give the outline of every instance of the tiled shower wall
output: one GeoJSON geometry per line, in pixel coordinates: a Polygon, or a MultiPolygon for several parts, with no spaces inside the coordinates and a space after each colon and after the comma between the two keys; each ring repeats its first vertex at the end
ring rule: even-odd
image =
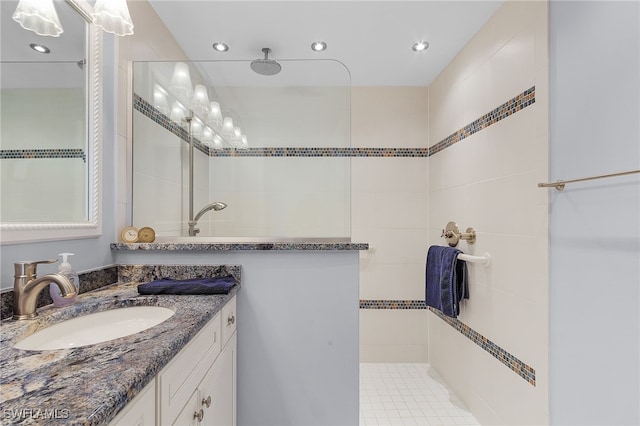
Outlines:
{"type": "Polygon", "coordinates": [[[548,190],[537,188],[537,183],[546,181],[548,176],[548,6],[546,2],[506,2],[500,9],[429,87],[429,141],[435,144],[520,94],[535,100],[514,113],[451,145],[429,157],[429,243],[444,245],[440,230],[450,221],[456,221],[462,229],[473,227],[477,232],[477,241],[473,246],[462,241],[457,248],[476,255],[491,253],[492,265],[488,268],[475,264],[470,266],[470,299],[463,302],[459,322],[452,324],[429,312],[429,362],[463,400],[481,424],[548,424],[548,190]],[[521,375],[514,374],[513,364],[522,362],[521,375]]]}
{"type": "Polygon", "coordinates": [[[85,178],[87,166],[86,161],[84,105],[84,90],[80,88],[48,89],[15,88],[2,90],[0,97],[3,120],[0,139],[0,161],[2,202],[0,214],[6,222],[70,222],[86,220],[87,186],[85,178]],[[25,122],[25,111],[29,112],[29,117],[38,117],[37,125],[31,120],[25,122]]]}
{"type": "MultiPolygon", "coordinates": [[[[131,101],[132,61],[172,61],[186,60],[186,56],[148,2],[144,1],[128,2],[130,14],[136,26],[134,35],[125,37],[118,37],[118,84],[117,127],[117,187],[116,236],[116,240],[120,229],[127,225],[132,206],[130,202],[130,190],[133,181],[132,170],[132,159],[130,155],[133,131],[131,111],[131,101]]],[[[163,179],[174,179],[177,186],[178,176],[164,176],[162,171],[149,169],[142,179],[146,179],[152,183],[158,183],[163,179]]],[[[175,226],[170,219],[165,222],[167,227],[175,226]]],[[[165,203],[162,210],[172,208],[173,204],[169,205],[165,203]]],[[[141,227],[150,225],[142,222],[134,224],[141,227]]],[[[166,161],[160,161],[158,166],[166,167],[166,161]]],[[[149,158],[149,163],[158,160],[149,158]]],[[[174,185],[175,191],[179,189],[174,185]]],[[[173,137],[173,142],[178,139],[173,137]]],[[[160,210],[155,212],[161,214],[160,210]]]]}
{"type": "MultiPolygon", "coordinates": [[[[424,300],[424,268],[427,245],[428,201],[427,193],[428,159],[425,154],[428,146],[428,87],[353,87],[352,92],[352,147],[357,148],[423,148],[413,156],[353,157],[352,162],[352,240],[369,242],[371,249],[360,254],[360,300],[424,300]]],[[[427,311],[413,309],[360,309],[360,362],[427,362],[427,311]]]]}

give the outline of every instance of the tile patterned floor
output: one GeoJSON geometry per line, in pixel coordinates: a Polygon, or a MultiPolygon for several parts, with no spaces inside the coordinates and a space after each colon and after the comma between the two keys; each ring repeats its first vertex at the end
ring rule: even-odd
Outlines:
{"type": "Polygon", "coordinates": [[[402,426],[406,425],[421,426],[449,426],[480,425],[461,401],[448,387],[434,369],[430,368],[429,364],[389,364],[361,363],[360,368],[360,426],[402,426]]]}

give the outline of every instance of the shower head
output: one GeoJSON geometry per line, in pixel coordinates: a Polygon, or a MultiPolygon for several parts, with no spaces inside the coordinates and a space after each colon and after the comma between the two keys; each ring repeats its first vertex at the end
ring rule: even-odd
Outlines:
{"type": "Polygon", "coordinates": [[[194,218],[194,222],[196,222],[207,212],[213,209],[214,211],[218,211],[223,209],[227,207],[227,204],[226,204],[222,202],[215,202],[210,204],[209,204],[202,209],[194,218]]]}
{"type": "Polygon", "coordinates": [[[250,66],[253,71],[261,75],[269,76],[278,74],[281,70],[281,65],[273,59],[269,59],[268,56],[271,50],[270,48],[263,48],[262,51],[265,54],[264,58],[258,59],[251,62],[250,66]]]}

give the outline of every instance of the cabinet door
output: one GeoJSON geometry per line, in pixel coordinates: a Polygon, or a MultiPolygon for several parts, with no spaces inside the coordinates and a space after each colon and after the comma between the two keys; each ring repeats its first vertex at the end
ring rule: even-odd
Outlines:
{"type": "Polygon", "coordinates": [[[219,356],[199,386],[204,414],[203,424],[209,426],[235,426],[236,422],[235,403],[236,403],[235,382],[235,365],[236,339],[234,335],[219,356]]]}
{"type": "Polygon", "coordinates": [[[155,378],[129,403],[125,407],[111,422],[109,426],[152,426],[156,424],[155,407],[155,400],[156,396],[155,391],[155,378]]]}
{"type": "MultiPolygon", "coordinates": [[[[205,412],[201,409],[199,401],[199,393],[196,389],[191,396],[180,413],[176,417],[171,424],[173,426],[198,426],[203,418],[205,412]]],[[[162,421],[162,425],[167,424],[162,421]]]]}
{"type": "Polygon", "coordinates": [[[233,336],[236,331],[237,324],[236,311],[236,295],[223,307],[221,314],[222,330],[222,346],[226,345],[229,339],[233,336]]]}

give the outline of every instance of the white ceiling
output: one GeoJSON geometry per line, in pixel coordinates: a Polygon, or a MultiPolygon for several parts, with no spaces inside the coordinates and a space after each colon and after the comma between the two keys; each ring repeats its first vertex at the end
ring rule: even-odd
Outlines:
{"type": "MultiPolygon", "coordinates": [[[[272,49],[271,57],[276,60],[331,59],[339,61],[349,69],[353,86],[428,86],[501,5],[503,1],[458,1],[454,0],[438,1],[286,1],[150,0],[151,4],[191,60],[251,60],[263,57],[261,50],[265,46],[272,49]],[[413,42],[427,40],[431,45],[425,52],[414,52],[411,48],[413,42]],[[225,53],[215,52],[211,46],[214,41],[226,42],[231,49],[225,53]],[[313,52],[310,47],[311,43],[318,40],[326,42],[329,48],[323,52],[313,52]]],[[[283,71],[276,77],[253,77],[265,79],[278,79],[282,84],[287,78],[287,62],[283,61],[283,71]]],[[[304,71],[291,69],[290,74],[297,72],[297,78],[304,78],[304,71]]]]}

